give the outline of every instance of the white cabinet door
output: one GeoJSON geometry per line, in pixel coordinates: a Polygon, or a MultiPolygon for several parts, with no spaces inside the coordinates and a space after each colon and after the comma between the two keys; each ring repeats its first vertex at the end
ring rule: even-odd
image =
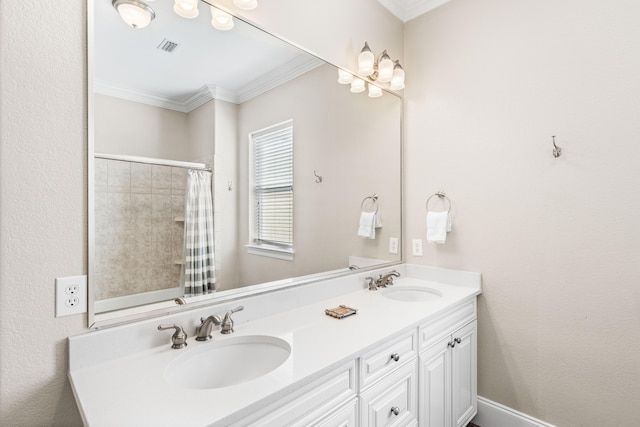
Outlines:
{"type": "Polygon", "coordinates": [[[417,420],[417,362],[415,359],[384,378],[361,394],[361,425],[370,427],[403,426],[417,426],[417,420]]]}
{"type": "Polygon", "coordinates": [[[477,322],[473,321],[445,338],[435,343],[420,354],[419,361],[420,371],[419,375],[420,379],[419,388],[420,392],[419,417],[421,427],[465,427],[477,411],[477,322]]]}
{"type": "Polygon", "coordinates": [[[451,350],[449,344],[451,340],[450,336],[436,343],[422,354],[420,356],[420,397],[419,418],[421,427],[440,427],[451,426],[451,377],[452,373],[451,364],[451,350]]]}
{"type": "Polygon", "coordinates": [[[477,322],[475,321],[460,329],[453,334],[452,338],[456,345],[451,349],[452,359],[452,408],[454,427],[464,427],[471,419],[477,411],[477,322]]]}

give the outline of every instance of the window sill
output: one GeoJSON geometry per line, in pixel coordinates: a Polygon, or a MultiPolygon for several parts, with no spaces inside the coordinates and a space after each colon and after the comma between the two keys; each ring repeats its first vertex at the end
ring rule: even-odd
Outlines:
{"type": "Polygon", "coordinates": [[[274,258],[284,260],[293,261],[295,251],[292,249],[287,249],[274,246],[249,244],[246,247],[249,254],[262,256],[274,258]]]}

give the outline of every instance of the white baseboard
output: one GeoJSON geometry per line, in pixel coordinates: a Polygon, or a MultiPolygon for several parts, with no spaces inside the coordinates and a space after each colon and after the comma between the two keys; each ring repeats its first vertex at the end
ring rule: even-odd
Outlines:
{"type": "Polygon", "coordinates": [[[478,396],[478,415],[471,421],[481,427],[556,427],[553,425],[542,421],[495,402],[482,397],[478,396]]]}

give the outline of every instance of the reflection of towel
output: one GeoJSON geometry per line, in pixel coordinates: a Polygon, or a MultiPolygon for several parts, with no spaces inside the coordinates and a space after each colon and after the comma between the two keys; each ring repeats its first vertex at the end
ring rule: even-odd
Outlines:
{"type": "Polygon", "coordinates": [[[375,228],[380,228],[382,225],[380,218],[378,214],[374,212],[361,212],[358,232],[358,236],[370,239],[375,239],[375,228]]]}
{"type": "Polygon", "coordinates": [[[448,212],[428,212],[426,221],[427,225],[427,242],[433,243],[444,244],[446,240],[446,236],[447,232],[451,231],[451,218],[448,212]]]}

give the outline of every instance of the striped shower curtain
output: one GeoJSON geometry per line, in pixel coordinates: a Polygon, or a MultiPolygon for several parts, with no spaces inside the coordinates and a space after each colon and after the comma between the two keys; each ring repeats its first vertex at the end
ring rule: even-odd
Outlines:
{"type": "Polygon", "coordinates": [[[184,255],[181,276],[184,287],[185,296],[196,296],[215,292],[214,234],[213,221],[213,208],[211,184],[212,172],[200,170],[189,170],[185,200],[184,247],[184,255]]]}

